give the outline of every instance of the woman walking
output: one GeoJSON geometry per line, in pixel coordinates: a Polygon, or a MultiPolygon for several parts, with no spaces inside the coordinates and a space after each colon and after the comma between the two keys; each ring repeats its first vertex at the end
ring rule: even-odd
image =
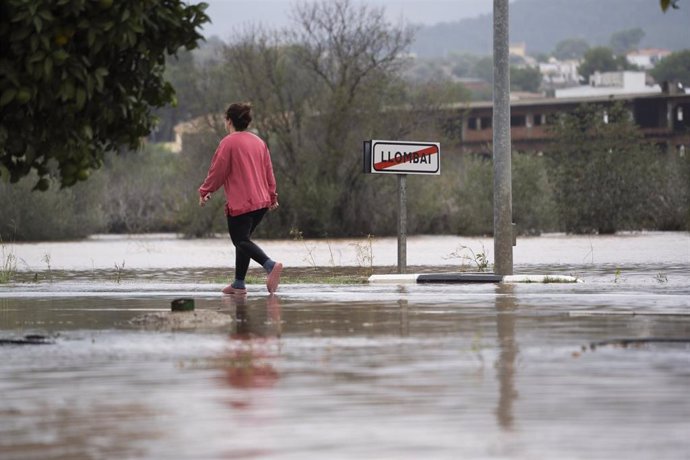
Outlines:
{"type": "Polygon", "coordinates": [[[251,258],[262,266],[268,274],[266,284],[269,292],[274,293],[277,289],[283,267],[282,263],[273,261],[250,238],[252,234],[268,210],[273,210],[279,207],[270,153],[265,142],[258,136],[246,130],[252,120],[250,103],[232,103],[225,113],[227,135],[221,141],[214,155],[206,178],[199,189],[199,205],[203,207],[213,193],[223,186],[226,200],[225,213],[232,242],[236,249],[235,280],[221,291],[226,294],[246,294],[245,278],[251,258]]]}

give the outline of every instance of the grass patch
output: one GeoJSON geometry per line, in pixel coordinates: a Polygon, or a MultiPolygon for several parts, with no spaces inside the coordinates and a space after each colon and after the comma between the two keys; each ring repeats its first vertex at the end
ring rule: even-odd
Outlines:
{"type": "Polygon", "coordinates": [[[17,259],[12,251],[6,251],[5,245],[3,243],[1,252],[2,258],[0,266],[0,284],[8,283],[14,276],[16,272],[17,266],[17,259]]]}

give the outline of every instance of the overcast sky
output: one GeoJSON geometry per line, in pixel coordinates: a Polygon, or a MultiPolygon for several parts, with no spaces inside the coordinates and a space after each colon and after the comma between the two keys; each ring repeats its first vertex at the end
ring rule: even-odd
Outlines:
{"type": "MultiPolygon", "coordinates": [[[[205,0],[209,5],[207,12],[213,22],[204,28],[205,36],[216,35],[225,40],[235,30],[247,24],[262,24],[266,26],[278,28],[290,24],[289,12],[297,0],[205,0]]],[[[401,20],[405,23],[427,25],[443,22],[450,22],[491,12],[493,5],[493,0],[366,0],[365,5],[375,7],[384,7],[389,19],[396,24],[401,20]]],[[[354,4],[359,4],[359,0],[353,0],[354,4]]]]}

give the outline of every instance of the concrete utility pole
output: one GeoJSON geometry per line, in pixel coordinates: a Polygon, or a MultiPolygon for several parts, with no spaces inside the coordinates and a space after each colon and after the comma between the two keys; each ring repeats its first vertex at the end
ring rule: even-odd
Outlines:
{"type": "Polygon", "coordinates": [[[494,237],[494,251],[495,257],[494,272],[499,275],[513,275],[513,269],[512,187],[511,160],[510,105],[509,33],[509,0],[493,0],[493,62],[494,66],[493,111],[493,162],[494,166],[493,209],[494,237]]]}

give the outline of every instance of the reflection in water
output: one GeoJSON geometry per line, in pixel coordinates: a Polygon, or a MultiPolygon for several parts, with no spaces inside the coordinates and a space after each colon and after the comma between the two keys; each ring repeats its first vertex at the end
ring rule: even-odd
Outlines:
{"type": "Polygon", "coordinates": [[[397,302],[400,309],[400,336],[405,337],[409,336],[409,326],[408,299],[399,299],[397,302]]]}
{"type": "Polygon", "coordinates": [[[512,430],[514,421],[513,408],[513,402],[517,396],[517,392],[515,388],[515,366],[518,349],[515,339],[515,315],[517,308],[516,299],[514,295],[514,285],[499,283],[496,288],[495,302],[497,315],[497,335],[499,352],[497,366],[500,393],[496,412],[499,426],[506,430],[512,430]]]}
{"type": "Polygon", "coordinates": [[[47,411],[45,407],[27,405],[21,408],[7,411],[0,408],[0,417],[11,427],[14,420],[15,428],[4,432],[8,438],[0,440],[0,459],[34,459],[41,458],[64,459],[93,458],[145,458],[144,443],[164,436],[160,429],[152,424],[142,424],[142,420],[151,420],[155,415],[149,407],[140,403],[124,402],[89,401],[88,406],[78,399],[74,400],[65,399],[55,403],[47,411]],[[32,430],[22,429],[20,424],[15,422],[20,419],[25,423],[31,423],[32,430]],[[10,445],[4,442],[12,440],[10,445]]]}
{"type": "Polygon", "coordinates": [[[223,332],[212,330],[176,332],[132,330],[128,323],[136,314],[168,307],[171,296],[194,295],[198,309],[217,310],[221,301],[214,286],[179,293],[179,284],[124,284],[119,292],[104,290],[81,292],[76,285],[0,287],[0,337],[22,337],[28,333],[55,334],[53,346],[0,346],[0,459],[165,458],[297,458],[305,460],[328,458],[470,458],[475,460],[545,458],[620,459],[687,458],[690,403],[687,397],[690,348],[682,343],[658,343],[626,348],[605,346],[574,360],[570,354],[584,344],[612,343],[612,339],[684,338],[690,330],[690,265],[627,268],[624,281],[614,282],[611,267],[575,267],[587,284],[463,285],[412,285],[394,290],[385,286],[287,286],[278,297],[223,298],[224,312],[237,320],[223,332]],[[484,361],[495,363],[493,374],[484,369],[484,361]],[[669,281],[654,279],[662,269],[669,281]]]}
{"type": "MultiPolygon", "coordinates": [[[[223,370],[223,381],[232,387],[243,389],[266,388],[271,387],[277,382],[279,375],[270,362],[274,356],[272,346],[281,333],[280,300],[276,295],[271,295],[266,299],[265,309],[261,311],[248,305],[246,296],[228,296],[223,300],[230,303],[234,307],[236,320],[235,331],[230,334],[231,347],[218,361],[223,370]]],[[[246,407],[246,402],[232,401],[233,407],[246,407]]]]}

